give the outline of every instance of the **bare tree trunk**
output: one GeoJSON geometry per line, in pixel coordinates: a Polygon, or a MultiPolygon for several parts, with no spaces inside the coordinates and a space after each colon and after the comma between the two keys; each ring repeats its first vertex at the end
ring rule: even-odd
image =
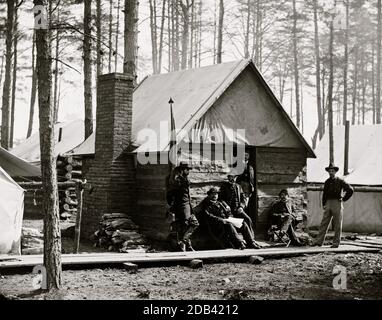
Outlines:
{"type": "Polygon", "coordinates": [[[195,8],[194,4],[191,8],[191,15],[190,28],[189,33],[190,31],[190,35],[189,48],[190,46],[189,55],[188,68],[191,69],[192,69],[193,62],[194,46],[194,40],[195,20],[195,8]]]}
{"type": "Polygon", "coordinates": [[[344,2],[346,7],[346,21],[345,38],[344,59],[344,82],[343,103],[344,101],[343,108],[343,125],[345,125],[347,120],[348,95],[348,83],[347,79],[348,75],[349,53],[348,47],[349,39],[349,0],[345,0],[344,2]]]}
{"type": "Polygon", "coordinates": [[[251,0],[247,0],[246,6],[247,11],[246,24],[245,36],[244,43],[244,56],[247,60],[249,57],[249,42],[250,28],[251,10],[250,6],[251,2],[251,0]]]}
{"type": "Polygon", "coordinates": [[[173,31],[172,27],[173,23],[172,15],[171,14],[172,10],[172,6],[171,1],[169,1],[167,9],[168,20],[167,23],[167,28],[168,48],[168,71],[169,73],[172,69],[172,57],[173,43],[173,39],[172,35],[173,31]]]}
{"type": "Polygon", "coordinates": [[[315,51],[316,73],[316,99],[317,107],[318,129],[318,134],[319,140],[321,140],[324,132],[323,128],[322,117],[322,112],[321,89],[321,76],[320,53],[319,35],[318,24],[318,0],[314,0],[313,8],[314,10],[314,19],[315,35],[314,40],[315,38],[315,51]]]}
{"type": "Polygon", "coordinates": [[[160,26],[159,48],[158,57],[158,63],[157,65],[158,69],[158,73],[161,73],[162,65],[163,48],[164,36],[164,30],[166,10],[166,0],[163,0],[162,7],[161,28],[160,26]]]}
{"type": "Polygon", "coordinates": [[[91,51],[92,47],[91,32],[91,20],[92,16],[91,5],[91,0],[84,0],[84,38],[83,42],[84,58],[84,90],[85,124],[85,139],[91,135],[93,131],[93,119],[92,96],[92,66],[91,51]]]}
{"type": "Polygon", "coordinates": [[[113,25],[113,0],[109,0],[109,51],[108,49],[109,56],[108,67],[108,71],[110,74],[112,69],[112,65],[113,47],[112,49],[113,43],[112,39],[113,25]]]}
{"type": "Polygon", "coordinates": [[[362,125],[365,125],[366,103],[366,86],[367,88],[366,79],[366,75],[368,72],[367,68],[367,64],[365,63],[364,54],[362,57],[362,125]]]}
{"type": "Polygon", "coordinates": [[[333,21],[331,21],[330,26],[330,31],[329,54],[329,73],[328,96],[328,108],[329,130],[329,161],[330,163],[334,163],[334,147],[333,124],[333,93],[334,77],[333,54],[334,29],[333,25],[333,21]]]}
{"type": "Polygon", "coordinates": [[[101,45],[102,41],[102,25],[101,23],[102,15],[101,0],[96,0],[96,48],[97,52],[96,57],[96,71],[97,77],[102,74],[102,67],[103,69],[102,62],[102,57],[103,53],[101,45]]]}
{"type": "Polygon", "coordinates": [[[4,53],[1,57],[1,61],[0,74],[0,87],[1,87],[3,75],[4,70],[4,66],[5,57],[4,53]]]}
{"type": "Polygon", "coordinates": [[[261,21],[261,5],[260,1],[262,0],[255,0],[257,1],[256,6],[256,20],[255,24],[256,28],[255,33],[255,63],[258,68],[261,69],[260,67],[261,63],[261,56],[260,51],[261,51],[260,47],[260,43],[261,21]]]}
{"type": "Polygon", "coordinates": [[[376,106],[375,87],[375,39],[373,39],[372,46],[372,76],[371,80],[372,92],[372,115],[373,115],[372,119],[372,123],[375,124],[376,124],[376,106]]]}
{"type": "Polygon", "coordinates": [[[10,130],[9,148],[13,148],[14,135],[15,113],[15,108],[16,104],[15,103],[17,87],[17,80],[18,50],[18,10],[16,6],[14,14],[14,21],[13,44],[13,65],[12,86],[11,109],[10,130]]]}
{"type": "Polygon", "coordinates": [[[293,80],[291,76],[291,81],[290,86],[291,84],[290,90],[291,94],[290,95],[290,110],[289,114],[291,119],[293,120],[293,80]]]}
{"type": "MultiPolygon", "coordinates": [[[[55,55],[55,59],[54,78],[54,99],[53,103],[54,111],[54,123],[58,122],[58,111],[59,106],[58,99],[58,85],[59,69],[58,65],[59,55],[60,35],[59,28],[57,28],[56,31],[55,55]]],[[[57,18],[58,24],[60,20],[60,16],[59,5],[56,10],[57,10],[57,18]]]]}
{"type": "Polygon", "coordinates": [[[194,1],[195,0],[185,0],[186,2],[187,3],[183,3],[184,0],[179,0],[180,7],[182,12],[183,21],[182,34],[182,48],[181,65],[181,69],[183,70],[187,68],[188,47],[189,41],[190,18],[190,10],[193,5],[194,1]]]}
{"type": "Polygon", "coordinates": [[[137,75],[136,71],[137,55],[137,42],[138,10],[138,0],[125,0],[125,21],[124,44],[125,52],[124,63],[124,73],[131,74],[135,79],[137,75]]]}
{"type": "Polygon", "coordinates": [[[376,122],[377,124],[381,124],[381,48],[382,26],[382,15],[381,0],[378,0],[377,3],[378,12],[377,19],[377,73],[377,80],[376,113],[376,122]]]}
{"type": "Polygon", "coordinates": [[[154,0],[149,0],[150,14],[150,25],[151,37],[152,57],[153,73],[156,74],[158,73],[157,62],[158,62],[157,45],[157,34],[156,13],[156,1],[154,0]]]}
{"type": "Polygon", "coordinates": [[[224,13],[225,10],[224,5],[224,0],[220,0],[219,3],[219,15],[218,20],[217,39],[217,59],[216,61],[218,64],[222,63],[222,53],[223,33],[224,13]]]}
{"type": "Polygon", "coordinates": [[[217,12],[218,10],[217,1],[221,2],[219,1],[221,0],[215,0],[214,3],[214,26],[213,41],[213,64],[216,64],[217,56],[217,24],[218,16],[217,12]]]}
{"type": "Polygon", "coordinates": [[[322,92],[322,115],[323,131],[324,135],[326,131],[326,111],[327,111],[326,107],[327,101],[326,103],[325,89],[326,91],[325,84],[326,71],[324,68],[322,71],[322,92]]]}
{"type": "MultiPolygon", "coordinates": [[[[52,81],[50,35],[50,30],[42,28],[35,30],[36,36],[37,62],[38,93],[39,113],[40,141],[42,183],[44,222],[44,263],[47,273],[47,284],[48,290],[59,289],[61,285],[61,234],[59,225],[60,221],[58,206],[58,196],[57,183],[56,164],[54,150],[54,133],[52,96],[52,81]]],[[[40,5],[47,8],[47,0],[34,0],[34,6],[40,5]]]]}
{"type": "MultiPolygon", "coordinates": [[[[357,92],[358,90],[358,52],[359,50],[357,45],[356,44],[354,51],[354,68],[353,85],[353,89],[352,108],[352,125],[355,125],[356,113],[357,92]]],[[[377,91],[378,92],[378,88],[377,91]]],[[[378,97],[378,93],[377,94],[378,97]]]]}
{"type": "Polygon", "coordinates": [[[115,64],[115,72],[117,72],[118,62],[118,49],[119,31],[120,21],[119,23],[120,17],[120,0],[118,0],[117,5],[117,22],[116,27],[115,44],[115,64]]]}
{"type": "Polygon", "coordinates": [[[180,35],[179,8],[176,0],[174,5],[175,19],[175,50],[174,69],[176,71],[178,71],[180,67],[180,52],[181,54],[180,47],[180,35]]]}
{"type": "Polygon", "coordinates": [[[12,53],[12,37],[14,17],[15,0],[7,0],[7,11],[6,34],[6,52],[5,75],[3,88],[2,105],[1,140],[1,146],[6,149],[9,149],[9,135],[10,127],[9,129],[10,119],[10,104],[11,82],[12,53]]]}
{"type": "Polygon", "coordinates": [[[175,18],[176,14],[175,4],[173,0],[171,3],[171,69],[169,70],[173,71],[175,70],[176,58],[176,45],[175,40],[176,42],[176,36],[175,32],[176,26],[175,18]]]}
{"type": "Polygon", "coordinates": [[[27,133],[27,138],[31,136],[33,128],[34,116],[34,111],[36,98],[37,88],[37,69],[35,65],[35,61],[36,57],[35,58],[36,38],[35,31],[33,31],[32,50],[32,80],[31,89],[30,106],[29,117],[27,133]]]}
{"type": "Polygon", "coordinates": [[[303,135],[304,133],[304,108],[303,97],[304,99],[303,92],[303,82],[302,71],[301,73],[300,80],[301,78],[300,85],[301,102],[301,131],[303,135]]]}
{"type": "Polygon", "coordinates": [[[198,29],[199,27],[198,38],[199,38],[198,43],[198,65],[196,66],[200,67],[201,66],[202,48],[202,20],[203,22],[202,15],[202,8],[203,4],[202,0],[200,0],[199,3],[199,8],[198,12],[199,20],[199,24],[198,29]]]}
{"type": "Polygon", "coordinates": [[[300,107],[299,86],[299,70],[298,55],[297,40],[298,42],[297,35],[297,19],[296,0],[293,0],[293,28],[292,32],[293,44],[293,49],[294,71],[295,88],[296,110],[296,124],[299,129],[300,129],[301,125],[300,114],[300,107]]]}

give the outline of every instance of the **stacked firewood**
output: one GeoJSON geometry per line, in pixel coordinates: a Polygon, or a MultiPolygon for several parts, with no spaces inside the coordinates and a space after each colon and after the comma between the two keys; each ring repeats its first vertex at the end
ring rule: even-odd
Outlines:
{"type": "Polygon", "coordinates": [[[148,243],[144,236],[139,233],[139,228],[127,215],[119,213],[112,213],[110,214],[104,214],[100,222],[99,229],[94,234],[95,246],[98,247],[106,248],[110,251],[128,252],[130,250],[134,250],[138,249],[147,250],[148,246],[148,243]]]}
{"type": "Polygon", "coordinates": [[[74,157],[70,156],[60,156],[57,160],[57,174],[59,178],[67,181],[72,180],[77,180],[82,179],[82,160],[80,159],[75,159],[74,157]]]}
{"type": "MultiPolygon", "coordinates": [[[[57,160],[57,173],[59,181],[72,181],[78,180],[82,178],[82,160],[75,159],[71,156],[65,156],[67,157],[60,156],[57,160]]],[[[60,216],[61,218],[65,220],[69,219],[74,220],[77,212],[77,208],[78,204],[75,188],[71,187],[65,189],[59,190],[60,216]]]]}
{"type": "Polygon", "coordinates": [[[36,229],[24,227],[22,228],[21,241],[22,254],[25,255],[35,254],[39,254],[43,253],[44,237],[43,233],[36,229]]]}

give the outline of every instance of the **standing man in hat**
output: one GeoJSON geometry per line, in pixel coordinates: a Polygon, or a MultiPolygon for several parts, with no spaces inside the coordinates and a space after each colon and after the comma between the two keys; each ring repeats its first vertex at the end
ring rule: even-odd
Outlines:
{"type": "Polygon", "coordinates": [[[245,211],[248,215],[254,219],[254,224],[256,223],[257,215],[257,207],[256,209],[257,202],[255,189],[256,187],[255,175],[255,171],[253,167],[249,161],[250,155],[246,152],[244,155],[244,164],[243,162],[244,169],[242,173],[236,178],[236,182],[241,185],[244,193],[248,198],[248,205],[245,211]]]}
{"type": "Polygon", "coordinates": [[[338,248],[340,244],[342,228],[343,214],[343,203],[352,197],[354,191],[352,187],[342,179],[336,177],[336,174],[339,170],[339,168],[331,163],[325,169],[329,174],[329,178],[325,181],[322,202],[324,210],[323,218],[319,230],[317,237],[313,245],[321,246],[324,242],[325,238],[330,222],[332,221],[335,234],[333,239],[332,248],[338,248]]]}
{"type": "Polygon", "coordinates": [[[212,188],[207,192],[207,196],[201,203],[203,212],[205,216],[206,222],[210,232],[220,241],[225,248],[227,243],[228,243],[235,248],[243,250],[247,247],[259,249],[262,247],[255,241],[254,236],[246,222],[244,221],[239,229],[226,219],[232,217],[232,216],[230,207],[223,201],[218,201],[218,196],[219,192],[217,188],[212,188]],[[242,233],[245,243],[239,236],[238,232],[242,233]]]}
{"type": "Polygon", "coordinates": [[[178,236],[178,244],[181,251],[185,251],[187,250],[194,251],[191,242],[191,237],[192,235],[199,225],[198,221],[192,211],[189,188],[190,184],[188,177],[191,167],[184,163],[180,163],[180,165],[175,169],[178,173],[169,187],[166,196],[168,204],[172,209],[175,215],[175,223],[178,236]]]}

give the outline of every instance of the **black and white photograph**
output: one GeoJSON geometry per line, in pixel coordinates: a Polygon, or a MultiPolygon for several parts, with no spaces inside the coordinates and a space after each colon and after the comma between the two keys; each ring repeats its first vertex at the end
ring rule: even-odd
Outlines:
{"type": "Polygon", "coordinates": [[[0,301],[18,300],[81,301],[120,300],[132,302],[131,319],[158,319],[244,316],[244,309],[259,301],[382,301],[382,65],[382,0],[0,0],[0,301]]]}

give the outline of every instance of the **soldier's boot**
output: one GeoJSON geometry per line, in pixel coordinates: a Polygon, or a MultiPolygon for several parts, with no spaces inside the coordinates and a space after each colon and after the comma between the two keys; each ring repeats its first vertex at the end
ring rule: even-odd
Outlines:
{"type": "Polygon", "coordinates": [[[192,244],[190,240],[186,241],[185,242],[186,250],[189,251],[195,251],[193,247],[192,248],[192,244]]]}
{"type": "Polygon", "coordinates": [[[186,252],[186,243],[182,241],[179,241],[178,244],[180,251],[185,252],[186,252]]]}

